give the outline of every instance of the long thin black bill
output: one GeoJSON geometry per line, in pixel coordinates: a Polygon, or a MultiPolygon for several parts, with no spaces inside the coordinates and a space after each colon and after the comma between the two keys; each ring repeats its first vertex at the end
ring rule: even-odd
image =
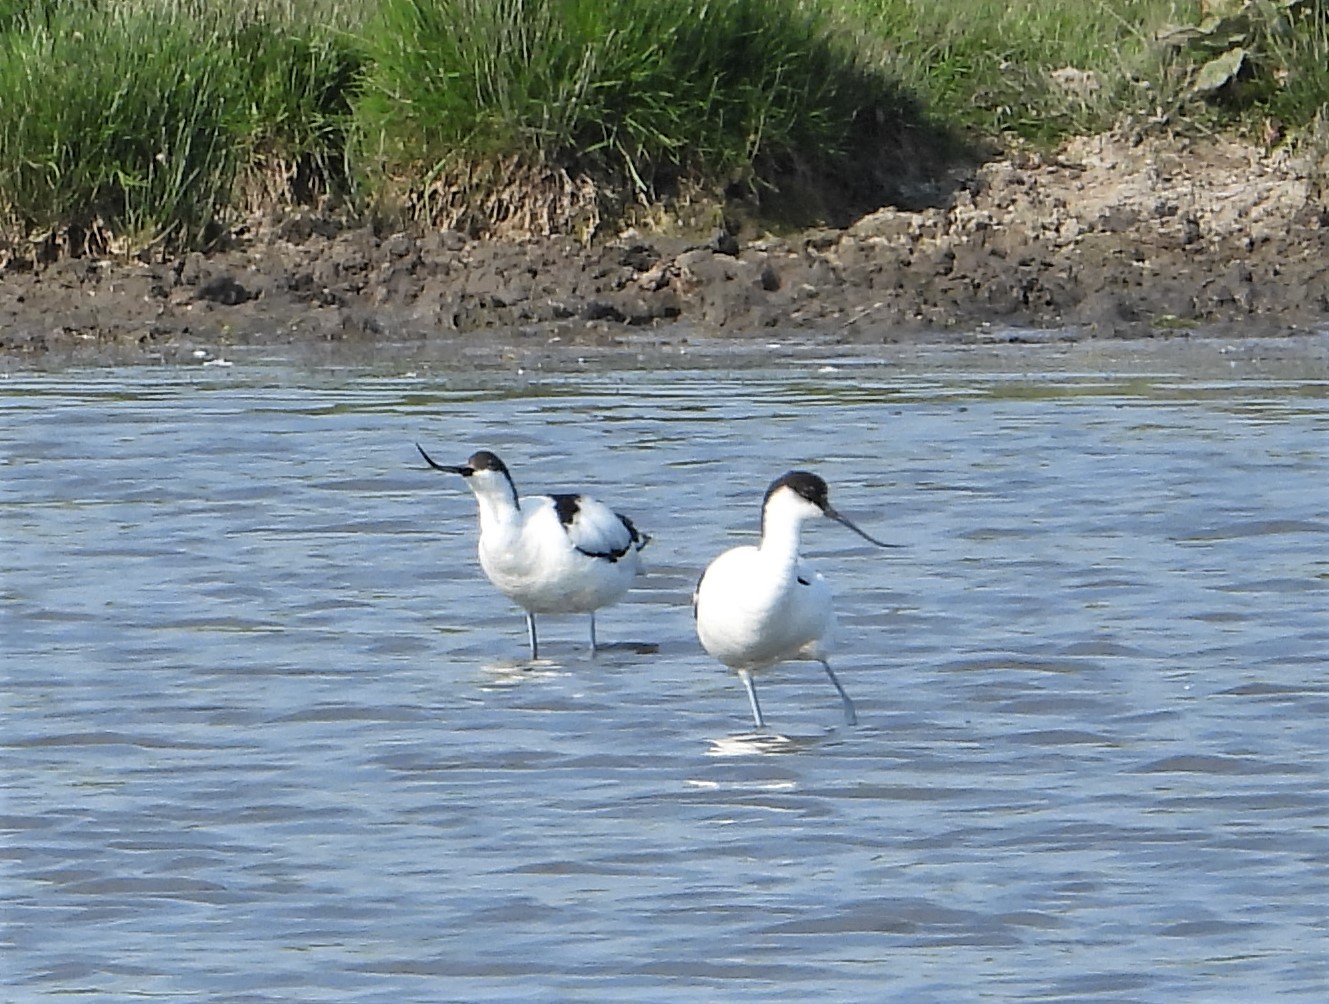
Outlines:
{"type": "Polygon", "coordinates": [[[824,511],[827,517],[847,527],[864,539],[877,546],[885,548],[898,547],[902,545],[880,541],[858,527],[847,518],[828,506],[824,511]]]}
{"type": "Polygon", "coordinates": [[[433,460],[423,449],[418,443],[416,443],[417,449],[423,458],[430,467],[443,472],[464,475],[468,469],[463,467],[442,465],[433,460]]]}

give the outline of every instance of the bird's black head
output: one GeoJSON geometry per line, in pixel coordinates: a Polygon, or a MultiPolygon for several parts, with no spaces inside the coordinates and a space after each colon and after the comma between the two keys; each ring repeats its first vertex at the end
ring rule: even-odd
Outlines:
{"type": "Polygon", "coordinates": [[[807,471],[795,470],[786,473],[770,484],[763,501],[762,526],[763,535],[765,531],[767,504],[780,490],[787,489],[814,506],[826,517],[845,526],[863,538],[878,546],[885,547],[895,546],[876,539],[861,529],[850,520],[836,511],[829,502],[829,491],[826,482],[819,476],[807,471]]]}
{"type": "Polygon", "coordinates": [[[476,451],[468,460],[466,467],[462,472],[464,476],[469,476],[478,471],[492,470],[510,478],[510,474],[504,462],[494,453],[486,450],[476,451]]]}
{"type": "Polygon", "coordinates": [[[827,483],[820,477],[808,471],[794,470],[786,473],[771,483],[764,496],[763,505],[779,490],[786,487],[813,504],[825,513],[829,507],[829,495],[827,483]]]}
{"type": "Polygon", "coordinates": [[[497,455],[489,451],[479,451],[473,454],[464,465],[444,465],[436,462],[417,444],[417,449],[429,465],[435,469],[449,473],[454,473],[469,478],[481,471],[494,471],[511,480],[510,474],[505,464],[497,455]]]}
{"type": "Polygon", "coordinates": [[[430,467],[443,472],[458,474],[466,478],[471,489],[478,494],[490,490],[489,486],[495,483],[495,478],[483,476],[475,481],[470,481],[476,474],[487,475],[491,474],[503,479],[497,484],[505,484],[515,506],[521,508],[514,482],[505,464],[497,455],[489,451],[481,450],[471,455],[466,464],[457,466],[440,464],[433,460],[417,443],[417,449],[430,467]]]}

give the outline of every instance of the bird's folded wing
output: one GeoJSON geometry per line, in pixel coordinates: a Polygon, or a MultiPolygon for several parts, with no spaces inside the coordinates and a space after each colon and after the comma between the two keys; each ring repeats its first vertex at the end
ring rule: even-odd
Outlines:
{"type": "Polygon", "coordinates": [[[553,495],[552,499],[560,520],[571,543],[578,551],[588,556],[616,561],[633,549],[644,545],[645,539],[628,520],[615,513],[605,505],[585,496],[577,495],[553,495]]]}

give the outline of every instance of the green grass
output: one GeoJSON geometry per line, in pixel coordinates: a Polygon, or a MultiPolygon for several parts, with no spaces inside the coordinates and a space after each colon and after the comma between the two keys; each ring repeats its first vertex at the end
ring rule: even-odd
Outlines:
{"type": "Polygon", "coordinates": [[[1296,127],[1314,122],[1329,130],[1329,0],[1284,0],[1280,3],[1264,3],[1260,16],[1252,18],[1244,40],[1251,46],[1253,69],[1245,85],[1247,93],[1232,96],[1237,102],[1262,114],[1266,113],[1296,127]]]}
{"type": "Polygon", "coordinates": [[[938,4],[922,0],[847,0],[849,6],[892,46],[895,56],[893,65],[906,85],[955,123],[985,134],[1013,133],[1032,139],[1052,139],[1074,132],[1106,128],[1125,111],[1147,109],[1160,97],[1158,89],[1165,62],[1153,41],[1156,31],[1179,18],[1194,18],[1197,5],[1145,0],[955,0],[938,4]],[[1056,73],[1070,69],[1082,74],[1056,73]]]}
{"type": "Polygon", "coordinates": [[[0,91],[6,111],[0,123],[0,188],[8,215],[30,235],[56,235],[75,251],[97,250],[120,241],[142,244],[166,238],[188,246],[203,242],[219,210],[229,200],[236,156],[228,132],[238,104],[224,60],[178,21],[154,11],[132,11],[110,19],[67,8],[55,10],[0,39],[0,91]]]}
{"type": "Polygon", "coordinates": [[[468,171],[476,159],[507,158],[535,169],[550,166],[623,182],[644,199],[667,191],[683,176],[711,184],[736,181],[757,184],[784,168],[830,170],[877,132],[877,122],[899,119],[907,102],[870,47],[846,37],[819,5],[778,0],[381,0],[378,18],[367,25],[371,69],[357,109],[369,156],[390,174],[427,178],[468,171]]]}
{"type": "Polygon", "coordinates": [[[236,22],[225,32],[224,43],[239,74],[236,83],[243,107],[237,138],[241,148],[240,174],[269,198],[308,202],[331,193],[348,194],[353,172],[347,158],[352,118],[352,102],[364,60],[358,44],[348,32],[326,25],[311,30],[298,12],[279,20],[248,19],[236,22]]]}
{"type": "Polygon", "coordinates": [[[621,206],[696,192],[724,193],[771,207],[774,194],[802,188],[847,191],[867,206],[882,177],[958,135],[983,141],[1014,136],[1040,143],[1129,123],[1139,128],[1259,129],[1272,120],[1293,139],[1329,131],[1329,0],[1208,0],[1209,22],[1194,0],[356,0],[0,0],[0,244],[23,253],[170,252],[209,245],[249,209],[338,198],[362,210],[398,207],[432,223],[444,220],[443,204],[474,204],[480,226],[535,206],[552,227],[571,226],[578,205],[601,200],[621,206]]]}
{"type": "Polygon", "coordinates": [[[239,209],[240,181],[265,171],[268,189],[282,195],[310,197],[344,175],[345,128],[358,57],[327,28],[311,34],[297,27],[293,9],[281,21],[271,4],[230,5],[222,15],[205,2],[67,0],[8,5],[0,13],[0,209],[0,233],[13,244],[36,243],[40,254],[164,250],[208,246],[229,211],[239,209]]]}
{"type": "Polygon", "coordinates": [[[1127,122],[1184,126],[1188,121],[1207,129],[1241,129],[1272,115],[1295,130],[1313,128],[1329,101],[1329,0],[1093,0],[843,0],[843,9],[891,47],[891,66],[901,83],[950,124],[986,135],[1010,135],[1050,143],[1070,135],[1112,128],[1127,122]],[[1213,91],[1196,87],[1206,63],[1235,46],[1247,53],[1240,75],[1213,91]],[[1187,38],[1177,28],[1194,28],[1187,38]]]}

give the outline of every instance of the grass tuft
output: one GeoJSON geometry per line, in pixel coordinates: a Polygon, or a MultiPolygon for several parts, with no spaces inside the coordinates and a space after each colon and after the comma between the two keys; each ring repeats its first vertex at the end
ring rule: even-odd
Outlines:
{"type": "Polygon", "coordinates": [[[843,7],[891,46],[891,66],[901,83],[948,123],[990,136],[1012,135],[1043,143],[1123,125],[1216,129],[1246,128],[1273,116],[1293,133],[1313,126],[1329,102],[1329,2],[1322,0],[1102,0],[843,0],[843,7]],[[1233,73],[1207,81],[1226,57],[1233,73]]]}
{"type": "Polygon", "coordinates": [[[507,157],[532,172],[551,167],[570,177],[594,177],[625,188],[643,202],[672,193],[683,178],[701,186],[771,186],[782,171],[841,171],[848,155],[902,120],[909,104],[866,46],[846,35],[818,4],[784,0],[450,0],[384,0],[366,30],[371,69],[357,109],[368,162],[377,163],[383,175],[452,186],[484,162],[507,157]]]}
{"type": "Polygon", "coordinates": [[[1151,114],[1161,97],[1157,89],[1167,72],[1154,39],[1159,30],[1179,17],[1191,17],[1194,4],[1176,4],[1166,0],[953,0],[936,4],[924,0],[845,0],[850,7],[893,47],[892,67],[906,86],[955,124],[988,135],[1016,134],[1028,139],[1050,141],[1073,133],[1097,131],[1112,126],[1125,112],[1146,108],[1151,114]]]}
{"type": "Polygon", "coordinates": [[[75,252],[106,251],[115,246],[172,242],[187,246],[207,242],[213,221],[229,198],[236,158],[229,134],[237,112],[237,98],[224,57],[174,19],[155,10],[124,9],[106,17],[88,5],[72,4],[40,11],[0,38],[0,93],[8,110],[0,122],[0,189],[8,222],[24,236],[62,245],[75,252]]]}
{"type": "Polygon", "coordinates": [[[1269,144],[1329,133],[1329,0],[287,0],[0,0],[0,257],[110,252],[163,253],[208,246],[251,210],[345,199],[361,210],[403,210],[418,220],[492,233],[565,231],[587,236],[638,214],[643,221],[683,217],[669,211],[697,193],[770,223],[841,222],[890,198],[929,198],[928,177],[959,148],[954,136],[980,141],[1018,137],[1049,145],[1069,136],[1129,124],[1135,129],[1241,129],[1269,144]]]}
{"type": "Polygon", "coordinates": [[[11,244],[35,246],[38,257],[61,253],[139,253],[208,246],[223,233],[223,222],[238,209],[237,178],[277,177],[267,185],[290,197],[306,197],[342,174],[350,87],[359,62],[351,46],[328,33],[313,35],[275,17],[267,4],[223,8],[180,0],[129,0],[115,4],[84,0],[61,3],[35,2],[0,10],[0,148],[0,232],[11,244]]]}

